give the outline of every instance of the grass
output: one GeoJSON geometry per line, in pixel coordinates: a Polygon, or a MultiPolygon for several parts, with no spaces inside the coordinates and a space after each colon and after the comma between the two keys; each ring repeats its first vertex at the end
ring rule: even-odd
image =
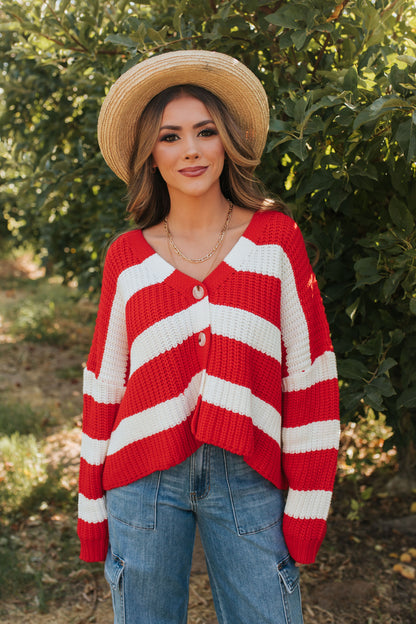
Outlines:
{"type": "Polygon", "coordinates": [[[69,322],[73,314],[74,298],[70,290],[59,283],[52,283],[46,279],[31,280],[19,279],[17,286],[21,294],[22,290],[25,294],[23,302],[17,298],[11,296],[9,304],[5,311],[5,320],[9,322],[9,333],[16,340],[24,340],[30,342],[38,342],[58,346],[63,346],[69,342],[69,322]]]}
{"type": "Polygon", "coordinates": [[[32,409],[30,405],[23,403],[0,399],[0,436],[9,436],[15,433],[24,434],[33,434],[38,437],[42,429],[41,425],[42,417],[32,409]]]}
{"type": "MultiPolygon", "coordinates": [[[[57,581],[54,568],[61,559],[61,575],[74,568],[77,557],[77,542],[74,529],[75,525],[76,497],[74,488],[69,488],[65,481],[62,467],[52,465],[46,451],[45,441],[32,433],[15,432],[0,437],[0,507],[2,511],[0,522],[0,594],[2,598],[12,595],[36,605],[37,612],[46,612],[50,601],[58,597],[63,585],[57,581]]],[[[20,428],[25,431],[34,413],[22,410],[23,422],[20,428]]]]}
{"type": "Polygon", "coordinates": [[[60,347],[70,346],[80,327],[85,328],[91,327],[96,314],[96,306],[92,304],[82,306],[78,305],[80,300],[78,291],[62,284],[61,278],[42,278],[32,279],[20,276],[2,279],[2,288],[7,295],[2,301],[2,319],[7,328],[8,333],[13,340],[47,344],[60,347]]]}
{"type": "Polygon", "coordinates": [[[24,606],[25,612],[47,612],[51,604],[68,591],[67,579],[70,573],[79,566],[76,527],[76,467],[69,467],[70,459],[62,452],[79,416],[78,398],[72,398],[80,383],[82,358],[89,347],[96,310],[96,304],[81,299],[75,289],[63,285],[59,278],[41,277],[31,278],[13,264],[14,257],[6,258],[7,267],[2,274],[0,330],[4,380],[0,394],[0,510],[0,621],[8,615],[7,610],[1,603],[9,598],[24,606]],[[52,386],[66,389],[64,396],[49,397],[44,381],[46,377],[52,386]]]}

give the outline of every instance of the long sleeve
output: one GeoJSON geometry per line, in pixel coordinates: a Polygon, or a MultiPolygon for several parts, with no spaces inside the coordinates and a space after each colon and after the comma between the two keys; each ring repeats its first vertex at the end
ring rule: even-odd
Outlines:
{"type": "Polygon", "coordinates": [[[336,470],[339,439],[339,410],[336,362],[330,338],[329,329],[319,289],[307,256],[305,246],[299,229],[296,225],[284,261],[282,285],[281,316],[283,352],[282,387],[282,455],[283,469],[289,484],[288,494],[283,523],[284,534],[291,556],[300,563],[313,563],[326,532],[326,520],[329,510],[336,470]]]}
{"type": "Polygon", "coordinates": [[[100,303],[92,345],[84,372],[84,402],[79,485],[79,508],[78,533],[81,543],[80,558],[86,561],[100,561],[105,559],[108,546],[108,533],[105,495],[102,485],[102,474],[110,437],[120,402],[124,394],[128,364],[128,358],[125,317],[125,307],[118,283],[117,259],[111,247],[105,263],[100,303]]]}

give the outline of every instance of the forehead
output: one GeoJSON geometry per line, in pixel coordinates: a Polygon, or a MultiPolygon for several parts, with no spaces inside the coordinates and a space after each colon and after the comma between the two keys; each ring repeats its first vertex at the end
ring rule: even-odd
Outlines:
{"type": "Polygon", "coordinates": [[[211,119],[211,115],[205,105],[202,101],[188,94],[181,94],[168,103],[165,108],[162,117],[162,123],[170,122],[174,123],[175,119],[184,121],[189,120],[195,121],[198,117],[198,121],[211,119]]]}

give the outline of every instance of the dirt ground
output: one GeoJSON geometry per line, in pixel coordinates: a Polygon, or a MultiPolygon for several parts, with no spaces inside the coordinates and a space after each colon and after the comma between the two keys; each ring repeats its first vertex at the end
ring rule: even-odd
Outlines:
{"type": "MultiPolygon", "coordinates": [[[[416,491],[405,494],[387,494],[385,486],[395,468],[381,466],[367,477],[357,480],[340,477],[337,481],[327,536],[315,564],[301,568],[305,624],[416,624],[416,491]],[[363,498],[355,517],[351,516],[351,501],[371,486],[371,496],[363,498]]],[[[30,567],[39,562],[44,605],[37,604],[34,589],[25,595],[18,591],[3,598],[0,608],[2,624],[61,624],[112,623],[111,598],[100,566],[84,564],[75,557],[75,508],[73,513],[29,516],[13,527],[15,541],[26,551],[31,553],[30,567]],[[68,560],[62,564],[62,540],[70,542],[68,560]]],[[[76,489],[81,417],[81,375],[76,373],[86,355],[79,349],[16,340],[9,335],[7,321],[0,328],[0,397],[15,398],[49,414],[45,428],[47,443],[44,452],[48,454],[51,469],[60,469],[67,488],[76,489]],[[75,371],[73,376],[59,376],[56,372],[63,369],[75,371]]],[[[190,589],[188,624],[212,624],[217,623],[201,545],[198,539],[195,547],[190,589]]],[[[2,262],[0,269],[0,278],[14,274],[34,279],[39,277],[33,265],[2,262]]],[[[18,291],[11,289],[0,294],[0,312],[11,298],[21,296],[18,291]]],[[[354,441],[349,432],[343,441],[343,452],[354,441]]],[[[78,327],[80,337],[89,329],[78,327]]]]}

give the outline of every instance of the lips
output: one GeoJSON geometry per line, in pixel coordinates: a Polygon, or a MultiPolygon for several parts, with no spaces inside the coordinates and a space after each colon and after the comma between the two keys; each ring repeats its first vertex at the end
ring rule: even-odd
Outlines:
{"type": "Polygon", "coordinates": [[[206,166],[198,166],[196,167],[190,167],[184,168],[178,171],[182,174],[189,177],[196,177],[203,174],[209,168],[206,166]]]}

